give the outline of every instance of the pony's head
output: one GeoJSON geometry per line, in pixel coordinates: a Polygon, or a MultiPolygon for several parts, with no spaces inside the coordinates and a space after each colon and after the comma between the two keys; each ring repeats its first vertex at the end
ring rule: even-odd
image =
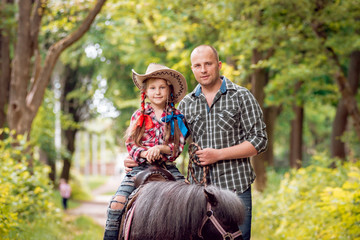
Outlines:
{"type": "Polygon", "coordinates": [[[207,211],[205,215],[201,226],[197,234],[204,239],[212,240],[213,239],[222,239],[227,240],[234,239],[238,239],[242,234],[238,227],[240,225],[243,223],[245,216],[245,210],[244,206],[242,202],[233,192],[221,190],[213,186],[209,186],[204,189],[205,196],[207,201],[207,211]]]}

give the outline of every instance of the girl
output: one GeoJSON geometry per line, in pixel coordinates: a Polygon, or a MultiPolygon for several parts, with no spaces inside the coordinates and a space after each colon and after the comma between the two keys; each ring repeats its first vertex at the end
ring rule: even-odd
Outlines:
{"type": "Polygon", "coordinates": [[[185,95],[187,91],[187,86],[186,81],[182,74],[163,65],[151,63],[143,75],[136,73],[133,69],[133,80],[135,84],[141,91],[141,108],[136,111],[132,116],[130,125],[127,131],[126,147],[131,158],[140,165],[133,168],[133,170],[126,174],[119,188],[110,203],[107,213],[107,218],[104,236],[104,240],[114,239],[118,239],[120,223],[126,201],[131,193],[135,190],[134,183],[134,179],[136,174],[150,166],[155,162],[163,164],[167,170],[171,172],[176,180],[184,181],[184,178],[177,168],[174,162],[182,151],[184,146],[187,133],[187,129],[184,123],[183,116],[173,105],[179,102],[185,95]],[[145,104],[145,97],[151,102],[145,104]]]}

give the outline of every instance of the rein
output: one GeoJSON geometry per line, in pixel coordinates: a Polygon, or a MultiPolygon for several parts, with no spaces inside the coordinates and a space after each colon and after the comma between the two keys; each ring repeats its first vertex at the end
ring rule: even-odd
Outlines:
{"type": "Polygon", "coordinates": [[[201,239],[202,238],[202,234],[201,234],[203,227],[208,220],[210,220],[222,236],[223,240],[233,240],[238,237],[242,235],[241,229],[233,233],[226,232],[219,222],[214,216],[213,212],[211,208],[211,205],[208,201],[207,203],[207,211],[202,223],[202,224],[198,231],[198,235],[201,239]]]}
{"type": "Polygon", "coordinates": [[[201,150],[201,147],[197,144],[193,142],[189,145],[188,152],[189,152],[189,156],[188,171],[187,177],[185,180],[186,183],[190,184],[189,178],[190,174],[195,183],[200,185],[204,184],[204,186],[207,186],[207,178],[206,178],[209,171],[209,166],[203,166],[203,179],[200,181],[199,182],[195,176],[193,165],[193,163],[199,165],[197,166],[201,166],[198,158],[195,153],[197,150],[201,150]]]}

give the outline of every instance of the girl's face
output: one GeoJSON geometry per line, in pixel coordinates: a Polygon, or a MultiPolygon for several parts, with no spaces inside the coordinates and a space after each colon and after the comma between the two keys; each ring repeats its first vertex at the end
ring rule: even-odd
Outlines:
{"type": "Polygon", "coordinates": [[[158,78],[151,78],[153,79],[148,79],[146,83],[146,88],[145,92],[147,97],[151,103],[152,107],[155,108],[164,109],[165,107],[166,102],[170,92],[170,88],[166,80],[158,78]]]}

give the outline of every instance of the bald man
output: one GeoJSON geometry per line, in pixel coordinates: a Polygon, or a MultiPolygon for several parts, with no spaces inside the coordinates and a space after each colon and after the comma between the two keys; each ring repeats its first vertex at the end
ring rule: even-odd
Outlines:
{"type": "MultiPolygon", "coordinates": [[[[197,143],[202,149],[196,152],[202,166],[209,166],[208,184],[212,184],[224,189],[235,191],[245,204],[247,211],[245,222],[239,227],[243,234],[243,240],[250,239],[251,229],[252,206],[251,185],[255,179],[255,174],[250,163],[250,157],[265,151],[267,144],[266,126],[263,120],[263,113],[258,103],[250,91],[245,88],[235,84],[225,77],[220,75],[222,64],[214,47],[207,45],[200,45],[193,50],[191,54],[191,69],[198,83],[194,90],[190,93],[180,102],[179,109],[184,115],[188,125],[193,142],[197,143]]],[[[202,167],[196,166],[194,167],[196,179],[201,179],[202,174],[202,167]]]]}

